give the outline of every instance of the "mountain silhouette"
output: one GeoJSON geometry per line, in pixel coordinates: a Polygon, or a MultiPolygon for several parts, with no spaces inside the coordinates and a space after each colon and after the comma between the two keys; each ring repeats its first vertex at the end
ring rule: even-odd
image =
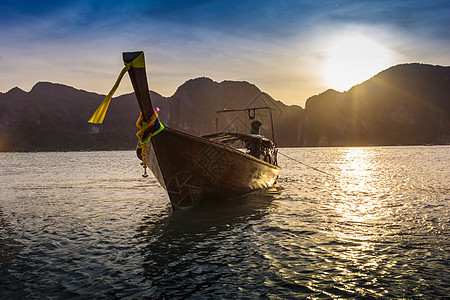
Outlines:
{"type": "Polygon", "coordinates": [[[370,79],[354,87],[347,92],[341,93],[331,90],[308,99],[305,106],[305,133],[303,145],[308,146],[336,146],[349,145],[354,146],[371,144],[375,145],[418,144],[444,144],[450,142],[450,67],[435,66],[420,64],[404,64],[389,68],[370,79]]]}
{"type": "MultiPolygon", "coordinates": [[[[263,92],[253,84],[243,81],[224,81],[219,83],[205,77],[188,80],[170,97],[164,97],[154,91],[150,91],[154,106],[160,108],[160,118],[164,125],[198,135],[215,132],[216,127],[231,123],[234,127],[224,127],[219,129],[248,128],[250,122],[247,113],[220,115],[220,121],[216,123],[216,111],[265,106],[271,106],[274,120],[275,140],[279,146],[342,146],[414,144],[444,144],[450,142],[450,67],[435,66],[419,64],[405,64],[392,67],[343,93],[332,90],[310,97],[304,108],[294,105],[288,106],[263,92]]],[[[5,93],[0,93],[0,151],[34,151],[132,149],[136,146],[135,123],[139,115],[139,107],[133,93],[113,98],[103,124],[95,125],[86,122],[106,96],[55,83],[39,82],[28,93],[16,87],[5,93]]],[[[267,113],[260,112],[255,116],[263,121],[262,133],[271,137],[271,128],[267,113]]]]}

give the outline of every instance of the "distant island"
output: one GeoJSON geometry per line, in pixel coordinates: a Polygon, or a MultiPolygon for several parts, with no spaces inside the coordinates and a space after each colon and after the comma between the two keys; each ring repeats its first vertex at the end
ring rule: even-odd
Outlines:
{"type": "MultiPolygon", "coordinates": [[[[233,109],[260,106],[269,106],[273,109],[276,141],[280,147],[325,146],[408,145],[435,144],[450,144],[450,67],[436,66],[421,64],[404,64],[392,67],[343,93],[329,90],[309,98],[304,108],[294,105],[287,105],[274,99],[251,83],[234,81],[215,82],[207,77],[188,80],[171,97],[164,97],[154,91],[150,91],[154,105],[160,108],[160,118],[164,125],[198,135],[215,132],[215,111],[225,109],[233,109]]],[[[33,151],[134,149],[136,144],[135,125],[139,110],[134,94],[126,94],[113,99],[104,123],[100,125],[93,125],[86,122],[105,96],[56,83],[39,82],[28,93],[16,87],[5,93],[0,93],[0,151],[33,151]]]]}

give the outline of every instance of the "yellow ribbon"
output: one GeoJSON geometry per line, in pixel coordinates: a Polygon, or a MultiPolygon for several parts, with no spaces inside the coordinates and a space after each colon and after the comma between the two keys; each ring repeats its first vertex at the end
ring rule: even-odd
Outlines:
{"type": "Polygon", "coordinates": [[[131,67],[136,68],[145,68],[145,64],[144,53],[142,52],[139,56],[135,58],[131,63],[125,63],[124,62],[125,66],[120,73],[114,85],[111,90],[101,104],[94,113],[91,117],[88,122],[90,123],[94,123],[98,124],[102,123],[104,119],[111,100],[119,85],[122,79],[125,74],[131,67]]]}

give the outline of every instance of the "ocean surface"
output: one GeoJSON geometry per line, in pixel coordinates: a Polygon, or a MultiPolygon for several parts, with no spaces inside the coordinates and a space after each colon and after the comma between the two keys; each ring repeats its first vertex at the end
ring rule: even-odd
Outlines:
{"type": "Polygon", "coordinates": [[[154,177],[141,178],[142,168],[133,151],[103,152],[5,153],[0,154],[0,299],[168,299],[187,298],[226,299],[363,298],[442,298],[450,296],[450,146],[399,147],[311,148],[280,149],[279,163],[283,168],[276,188],[221,203],[183,211],[173,211],[166,194],[154,177]],[[318,168],[326,175],[303,164],[318,168]]]}

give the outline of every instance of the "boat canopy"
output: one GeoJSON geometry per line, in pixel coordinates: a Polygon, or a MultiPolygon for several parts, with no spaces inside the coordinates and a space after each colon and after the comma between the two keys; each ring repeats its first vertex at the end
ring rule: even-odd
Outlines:
{"type": "Polygon", "coordinates": [[[248,150],[245,152],[257,158],[274,165],[277,165],[277,151],[275,143],[269,139],[264,137],[260,135],[250,134],[237,133],[233,132],[220,132],[211,134],[205,135],[201,137],[209,140],[237,148],[244,147],[248,150]]]}
{"type": "Polygon", "coordinates": [[[247,134],[231,132],[217,132],[219,133],[214,133],[202,136],[203,138],[228,145],[232,145],[240,142],[245,144],[246,145],[252,144],[253,143],[257,143],[261,141],[270,141],[270,140],[260,135],[251,134],[247,134]]]}

